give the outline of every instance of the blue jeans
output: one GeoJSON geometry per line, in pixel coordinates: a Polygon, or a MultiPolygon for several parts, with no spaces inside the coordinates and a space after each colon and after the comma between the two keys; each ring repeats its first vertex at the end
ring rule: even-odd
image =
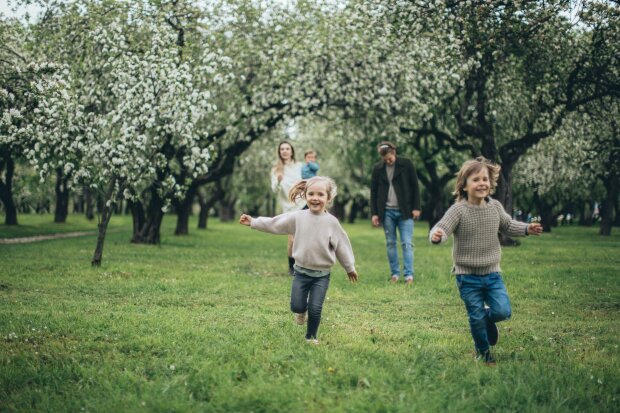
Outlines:
{"type": "Polygon", "coordinates": [[[403,259],[403,271],[406,279],[413,278],[414,272],[413,264],[414,264],[413,246],[412,241],[414,226],[414,222],[412,216],[402,217],[399,209],[386,209],[383,225],[385,233],[387,250],[387,255],[391,273],[392,276],[400,276],[400,268],[397,244],[397,228],[400,235],[401,244],[403,259]]]}
{"type": "Polygon", "coordinates": [[[322,308],[330,280],[330,275],[319,277],[311,277],[295,271],[291,292],[291,300],[290,307],[292,312],[297,313],[304,313],[308,310],[308,315],[306,339],[316,339],[319,326],[321,319],[322,308]]]}
{"type": "Polygon", "coordinates": [[[509,319],[511,316],[511,306],[507,291],[500,273],[495,272],[480,276],[476,275],[462,274],[456,275],[456,282],[459,289],[460,295],[465,304],[467,310],[470,328],[476,350],[481,353],[485,352],[489,349],[489,345],[487,333],[487,321],[497,322],[509,319]],[[484,304],[486,303],[490,308],[485,310],[484,304]]]}

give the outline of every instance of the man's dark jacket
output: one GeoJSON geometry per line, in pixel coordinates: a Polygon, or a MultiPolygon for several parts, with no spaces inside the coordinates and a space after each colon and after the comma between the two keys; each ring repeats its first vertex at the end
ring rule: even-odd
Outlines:
{"type": "MultiPolygon", "coordinates": [[[[392,182],[398,200],[399,208],[403,218],[412,218],[412,210],[420,210],[420,194],[417,174],[414,166],[411,160],[397,156],[395,163],[395,167],[392,182]]],[[[384,220],[389,187],[389,183],[387,175],[384,161],[380,161],[374,166],[371,183],[371,215],[378,215],[380,220],[384,220]]]]}

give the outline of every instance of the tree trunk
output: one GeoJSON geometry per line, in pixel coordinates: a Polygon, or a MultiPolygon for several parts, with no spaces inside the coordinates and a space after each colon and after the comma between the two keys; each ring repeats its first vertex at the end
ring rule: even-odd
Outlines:
{"type": "Polygon", "coordinates": [[[235,211],[234,207],[235,201],[233,200],[228,201],[222,200],[222,202],[220,202],[219,217],[222,222],[226,222],[230,221],[235,218],[235,211]]]}
{"type": "Polygon", "coordinates": [[[553,213],[552,206],[545,202],[539,195],[537,191],[534,191],[533,197],[536,207],[541,218],[540,222],[543,227],[543,232],[551,232],[551,227],[555,225],[553,213]]]}
{"type": "MultiPolygon", "coordinates": [[[[513,162],[505,161],[502,165],[501,173],[494,197],[496,199],[504,206],[504,210],[512,217],[513,198],[512,193],[512,171],[514,164],[513,162]]],[[[520,242],[500,233],[499,239],[502,246],[516,246],[520,245],[520,242]]]]}
{"type": "Polygon", "coordinates": [[[197,189],[192,186],[187,191],[184,198],[181,200],[177,200],[173,201],[177,214],[177,221],[174,235],[188,235],[189,233],[188,226],[189,222],[189,218],[191,214],[191,210],[193,202],[197,189]]]}
{"type": "Polygon", "coordinates": [[[155,188],[150,188],[151,196],[148,207],[144,224],[140,229],[140,231],[132,238],[131,242],[136,243],[149,244],[156,245],[160,243],[160,235],[164,212],[162,210],[164,203],[162,199],[155,188]]]}
{"type": "Polygon", "coordinates": [[[133,225],[132,239],[138,236],[140,229],[144,226],[145,220],[145,216],[144,209],[140,201],[128,201],[128,206],[131,212],[133,225]]]}
{"type": "Polygon", "coordinates": [[[356,195],[358,196],[353,197],[352,204],[349,215],[348,220],[349,223],[354,223],[357,218],[358,214],[363,219],[368,217],[364,217],[364,210],[368,204],[368,200],[360,195],[356,195]]]}
{"type": "Polygon", "coordinates": [[[425,207],[431,211],[428,217],[429,225],[429,231],[443,216],[445,212],[445,202],[443,189],[445,188],[437,183],[433,183],[437,185],[432,185],[426,188],[428,193],[429,199],[429,204],[425,207]]]}
{"type": "Polygon", "coordinates": [[[101,216],[101,220],[98,225],[98,232],[97,243],[93,257],[91,262],[92,266],[99,267],[102,262],[102,257],[103,249],[107,227],[111,217],[112,213],[112,208],[104,205],[103,211],[101,216]]]}
{"type": "Polygon", "coordinates": [[[345,208],[346,202],[338,202],[338,198],[335,198],[331,209],[331,213],[340,221],[344,221],[345,219],[345,208]]]}
{"type": "Polygon", "coordinates": [[[599,234],[603,236],[610,236],[613,223],[613,215],[614,205],[618,199],[619,191],[619,177],[612,173],[611,173],[602,181],[606,189],[606,196],[603,201],[600,208],[601,222],[599,234]]]}
{"type": "Polygon", "coordinates": [[[85,211],[84,205],[85,205],[84,193],[81,191],[82,192],[74,193],[73,198],[73,213],[80,214],[84,213],[85,211]]]}
{"type": "Polygon", "coordinates": [[[211,207],[206,204],[201,202],[200,205],[200,210],[198,222],[198,229],[207,229],[208,223],[208,217],[209,211],[211,207]]]}
{"type": "Polygon", "coordinates": [[[93,220],[94,218],[94,202],[91,189],[86,186],[83,189],[84,198],[85,206],[85,214],[87,219],[89,220],[93,220]]]}
{"type": "Polygon", "coordinates": [[[18,225],[17,214],[17,210],[13,200],[12,187],[15,166],[14,162],[9,153],[3,153],[3,159],[0,159],[0,174],[6,166],[5,179],[3,182],[0,178],[0,199],[4,205],[5,213],[5,225],[18,225]]]}
{"type": "Polygon", "coordinates": [[[56,168],[56,183],[55,185],[56,203],[54,221],[56,223],[65,223],[68,214],[69,198],[68,181],[68,177],[63,174],[63,170],[60,168],[56,168]]]}

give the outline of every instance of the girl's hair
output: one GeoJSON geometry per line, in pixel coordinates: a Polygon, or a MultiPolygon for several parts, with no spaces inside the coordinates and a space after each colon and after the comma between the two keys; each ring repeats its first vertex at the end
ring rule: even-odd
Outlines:
{"type": "Polygon", "coordinates": [[[477,157],[476,159],[470,160],[465,162],[457,174],[455,189],[453,193],[457,201],[467,199],[467,194],[465,190],[468,178],[472,175],[477,173],[484,168],[487,168],[490,182],[490,194],[493,194],[497,185],[501,168],[500,166],[483,157],[477,157]]]}
{"type": "Polygon", "coordinates": [[[328,199],[327,202],[329,206],[337,194],[337,188],[335,182],[331,178],[324,176],[316,176],[311,178],[298,181],[290,190],[288,196],[288,200],[292,203],[296,203],[300,199],[306,199],[306,192],[308,188],[317,183],[321,182],[325,182],[328,199]]]}
{"type": "Polygon", "coordinates": [[[377,146],[377,150],[380,155],[382,157],[388,154],[388,153],[392,153],[396,151],[396,145],[389,141],[381,141],[377,146]]]}
{"type": "Polygon", "coordinates": [[[272,169],[272,173],[280,173],[283,171],[284,167],[284,163],[280,155],[280,149],[283,144],[288,144],[291,148],[291,160],[294,164],[295,160],[295,152],[294,148],[291,143],[285,140],[279,143],[277,149],[277,160],[274,164],[273,168],[272,169]]]}

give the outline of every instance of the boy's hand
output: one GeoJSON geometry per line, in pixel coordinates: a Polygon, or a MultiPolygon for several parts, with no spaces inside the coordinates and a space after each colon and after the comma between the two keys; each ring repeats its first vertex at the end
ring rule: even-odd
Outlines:
{"type": "Polygon", "coordinates": [[[539,235],[543,232],[543,228],[541,224],[536,222],[532,223],[530,223],[527,228],[527,231],[528,235],[534,235],[538,236],[539,235]]]}
{"type": "Polygon", "coordinates": [[[240,216],[239,223],[243,225],[249,226],[251,225],[252,217],[248,215],[244,214],[243,214],[240,216]]]}
{"type": "Polygon", "coordinates": [[[440,228],[437,228],[431,237],[431,241],[436,244],[441,242],[442,238],[445,236],[445,232],[440,228]]]}
{"type": "Polygon", "coordinates": [[[347,275],[350,281],[356,283],[358,279],[358,276],[356,272],[354,271],[347,273],[347,275]]]}

